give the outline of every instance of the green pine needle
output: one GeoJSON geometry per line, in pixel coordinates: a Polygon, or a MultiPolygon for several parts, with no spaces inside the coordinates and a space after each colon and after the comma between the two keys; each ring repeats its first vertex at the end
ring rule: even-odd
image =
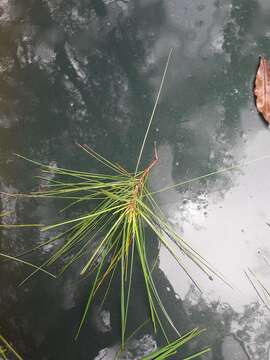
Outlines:
{"type": "MultiPolygon", "coordinates": [[[[175,340],[176,341],[173,341],[167,345],[157,350],[142,358],[142,360],[163,360],[168,358],[173,355],[177,354],[177,351],[183,346],[188,343],[201,334],[204,330],[200,330],[196,328],[175,340]]],[[[210,348],[206,348],[194,354],[184,358],[181,360],[189,360],[197,358],[210,351],[210,348]]]]}
{"type": "Polygon", "coordinates": [[[134,266],[134,257],[138,257],[144,281],[148,301],[149,315],[155,331],[159,328],[164,332],[164,336],[167,337],[160,315],[160,312],[178,336],[180,335],[161,300],[152,276],[152,272],[148,264],[147,245],[148,240],[145,235],[145,227],[149,230],[169,252],[186,274],[193,280],[185,267],[183,259],[187,257],[194,263],[209,277],[214,274],[222,278],[208,263],[205,259],[201,256],[180,236],[174,230],[166,220],[148,188],[148,177],[151,170],[158,160],[156,150],[154,159],[146,169],[135,174],[129,173],[118,165],[109,161],[86,146],[79,146],[86,152],[107,167],[111,175],[75,171],[38,164],[44,172],[49,172],[55,174],[56,178],[40,191],[34,192],[28,195],[37,198],[57,198],[66,199],[69,203],[68,207],[74,207],[83,202],[89,204],[89,210],[77,217],[65,220],[59,223],[43,226],[40,231],[59,230],[59,235],[46,241],[46,244],[53,243],[61,237],[65,237],[65,242],[56,249],[45,263],[38,267],[25,279],[23,283],[39,271],[46,272],[48,267],[58,262],[62,264],[60,275],[80,259],[85,259],[80,272],[82,277],[95,272],[94,281],[89,291],[88,299],[75,338],[77,338],[87,318],[87,314],[95,295],[105,281],[110,279],[119,267],[121,274],[121,341],[123,347],[126,339],[126,330],[128,318],[128,311],[131,295],[134,266]],[[177,249],[173,246],[172,242],[176,245],[177,249]]]}
{"type": "Polygon", "coordinates": [[[4,360],[8,360],[8,358],[7,356],[9,353],[14,355],[17,360],[23,360],[23,359],[9,343],[1,334],[0,336],[0,356],[2,356],[4,360]]]}

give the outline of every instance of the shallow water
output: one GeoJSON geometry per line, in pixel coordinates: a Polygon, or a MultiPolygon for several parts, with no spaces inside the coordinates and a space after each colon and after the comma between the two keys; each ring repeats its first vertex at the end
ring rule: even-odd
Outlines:
{"type": "MultiPolygon", "coordinates": [[[[98,0],[92,1],[76,0],[29,0],[22,2],[14,0],[2,0],[0,7],[1,44],[0,49],[0,191],[16,193],[30,191],[44,185],[32,177],[40,175],[37,169],[15,158],[13,153],[19,153],[39,161],[65,167],[98,170],[97,164],[86,156],[76,147],[75,142],[89,144],[106,157],[118,162],[130,169],[134,168],[169,50],[175,48],[157,112],[144,153],[143,164],[151,160],[154,140],[158,143],[159,163],[151,174],[150,185],[155,190],[240,163],[244,166],[156,194],[160,205],[171,223],[231,284],[232,288],[215,278],[211,281],[187,261],[187,265],[202,290],[202,295],[198,292],[163,248],[159,249],[159,268],[154,275],[161,294],[181,331],[195,326],[206,327],[207,331],[195,345],[195,349],[209,343],[213,350],[203,359],[226,360],[269,360],[270,337],[269,333],[270,313],[259,300],[244,271],[252,271],[270,289],[269,201],[270,132],[255,110],[252,89],[259,56],[270,56],[270,3],[265,0],[201,0],[192,2],[184,0],[98,0]]],[[[91,317],[78,342],[71,341],[89,288],[87,283],[76,284],[76,270],[72,271],[57,283],[41,275],[18,289],[17,285],[30,270],[16,263],[1,264],[0,329],[27,359],[112,359],[119,346],[119,299],[115,290],[102,312],[98,311],[98,298],[92,310],[91,317]]],[[[22,200],[1,195],[1,210],[14,212],[1,221],[7,223],[34,222],[49,223],[61,218],[56,202],[22,200]]],[[[1,237],[1,252],[18,254],[43,239],[40,232],[29,230],[4,230],[1,237]]],[[[129,344],[125,357],[132,359],[139,358],[160,343],[160,338],[153,335],[148,326],[129,344]]],[[[130,322],[144,321],[144,290],[138,273],[136,277],[136,292],[130,322]]],[[[33,262],[40,263],[51,249],[47,246],[42,253],[30,255],[33,262]]],[[[151,252],[156,253],[158,249],[154,244],[151,252]]]]}

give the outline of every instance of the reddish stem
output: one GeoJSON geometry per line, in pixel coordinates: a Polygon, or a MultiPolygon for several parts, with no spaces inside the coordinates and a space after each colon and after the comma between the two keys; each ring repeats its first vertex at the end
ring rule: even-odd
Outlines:
{"type": "Polygon", "coordinates": [[[158,157],[156,145],[156,142],[154,142],[154,158],[148,166],[144,171],[142,175],[141,176],[140,180],[143,181],[143,180],[149,173],[151,169],[155,166],[158,161],[158,157]]]}

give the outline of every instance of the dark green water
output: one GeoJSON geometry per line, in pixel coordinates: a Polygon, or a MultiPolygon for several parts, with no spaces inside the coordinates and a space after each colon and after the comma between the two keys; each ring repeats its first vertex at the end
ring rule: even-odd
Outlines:
{"type": "MultiPolygon", "coordinates": [[[[15,158],[13,153],[19,153],[36,160],[64,167],[98,171],[98,165],[79,150],[74,142],[87,143],[108,158],[132,170],[135,166],[140,147],[158,88],[161,76],[170,48],[175,48],[158,109],[144,153],[143,164],[152,158],[153,142],[157,141],[160,160],[151,177],[151,185],[155,190],[235,164],[270,155],[270,132],[255,110],[252,91],[259,55],[270,57],[270,4],[268,0],[165,0],[64,0],[1,0],[0,9],[0,190],[6,192],[27,192],[39,187],[38,170],[15,158]]],[[[270,229],[266,224],[270,219],[270,159],[265,158],[242,168],[158,194],[158,201],[174,227],[233,284],[233,290],[217,279],[211,281],[191,265],[187,264],[203,291],[200,296],[164,249],[159,251],[159,267],[154,276],[164,300],[178,327],[183,331],[198,326],[207,328],[206,334],[194,344],[196,349],[209,343],[213,351],[202,359],[212,360],[270,360],[269,312],[258,300],[255,292],[243,272],[250,268],[266,286],[270,286],[270,244],[270,229]]],[[[112,359],[119,344],[119,293],[116,282],[101,315],[96,311],[100,299],[96,299],[89,320],[77,342],[72,341],[89,286],[88,282],[76,283],[76,268],[58,282],[39,276],[18,289],[17,285],[28,273],[29,269],[17,263],[1,263],[0,280],[0,333],[9,338],[26,360],[112,359]]],[[[7,198],[1,194],[0,210],[12,210],[13,214],[2,221],[6,223],[38,222],[49,223],[60,220],[59,205],[52,201],[34,201],[7,198]]],[[[41,241],[43,235],[33,230],[4,230],[1,235],[1,252],[17,254],[41,241]]],[[[153,336],[150,327],[145,327],[129,347],[128,359],[139,359],[161,338],[153,336]]],[[[135,279],[136,291],[131,308],[131,324],[141,323],[145,317],[144,289],[139,272],[135,279]]],[[[39,264],[51,249],[45,248],[43,252],[31,255],[30,260],[39,264]]],[[[158,250],[154,242],[151,249],[154,257],[158,250]]]]}

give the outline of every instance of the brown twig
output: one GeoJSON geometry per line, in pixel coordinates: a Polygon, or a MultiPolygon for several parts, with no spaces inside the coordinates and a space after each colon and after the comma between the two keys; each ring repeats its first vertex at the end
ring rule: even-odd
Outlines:
{"type": "Polygon", "coordinates": [[[144,185],[145,179],[148,175],[151,170],[156,164],[158,161],[158,157],[156,145],[156,141],[154,144],[154,158],[150,163],[139,177],[138,177],[136,182],[135,183],[130,202],[127,208],[127,212],[130,213],[132,213],[136,208],[136,206],[137,198],[140,193],[141,192],[144,185]]]}

